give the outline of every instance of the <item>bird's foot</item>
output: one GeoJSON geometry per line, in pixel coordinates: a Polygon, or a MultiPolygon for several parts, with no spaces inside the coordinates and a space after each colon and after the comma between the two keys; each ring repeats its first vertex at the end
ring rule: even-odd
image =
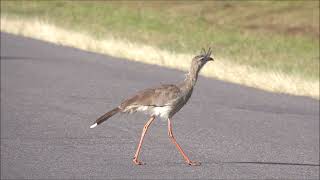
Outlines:
{"type": "Polygon", "coordinates": [[[140,161],[139,160],[134,158],[133,161],[135,165],[144,165],[147,164],[140,161]]]}
{"type": "Polygon", "coordinates": [[[193,166],[200,166],[202,164],[200,162],[190,161],[186,163],[188,163],[188,165],[193,166]]]}

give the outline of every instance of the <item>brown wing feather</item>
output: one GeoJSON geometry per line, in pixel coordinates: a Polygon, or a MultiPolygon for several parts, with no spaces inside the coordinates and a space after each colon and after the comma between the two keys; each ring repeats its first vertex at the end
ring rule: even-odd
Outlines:
{"type": "Polygon", "coordinates": [[[120,106],[121,109],[125,109],[126,107],[135,105],[148,106],[164,106],[166,105],[175,99],[179,97],[180,91],[180,90],[177,86],[173,85],[162,85],[162,86],[155,88],[151,88],[143,90],[137,93],[133,96],[123,101],[120,106]]]}

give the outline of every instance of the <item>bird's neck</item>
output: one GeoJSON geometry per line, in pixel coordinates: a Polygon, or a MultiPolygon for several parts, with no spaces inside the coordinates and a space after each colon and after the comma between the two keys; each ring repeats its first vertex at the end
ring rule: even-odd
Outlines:
{"type": "Polygon", "coordinates": [[[189,71],[187,75],[186,73],[186,78],[183,83],[184,88],[188,89],[192,89],[195,85],[197,81],[199,72],[200,70],[200,68],[197,68],[193,66],[192,65],[189,71]]]}

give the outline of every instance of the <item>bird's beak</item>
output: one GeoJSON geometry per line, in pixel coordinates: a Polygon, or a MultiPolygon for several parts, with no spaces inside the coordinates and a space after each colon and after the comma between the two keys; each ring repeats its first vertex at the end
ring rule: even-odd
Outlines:
{"type": "Polygon", "coordinates": [[[211,57],[209,57],[208,61],[213,61],[215,60],[211,57]]]}

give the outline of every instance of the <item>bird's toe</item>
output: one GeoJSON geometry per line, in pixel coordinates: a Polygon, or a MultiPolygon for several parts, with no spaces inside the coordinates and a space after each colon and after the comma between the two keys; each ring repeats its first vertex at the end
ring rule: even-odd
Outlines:
{"type": "Polygon", "coordinates": [[[136,159],[133,159],[134,164],[137,165],[145,165],[147,163],[144,163],[136,159]]]}
{"type": "Polygon", "coordinates": [[[200,166],[202,164],[199,162],[191,161],[187,163],[191,166],[200,166]]]}

